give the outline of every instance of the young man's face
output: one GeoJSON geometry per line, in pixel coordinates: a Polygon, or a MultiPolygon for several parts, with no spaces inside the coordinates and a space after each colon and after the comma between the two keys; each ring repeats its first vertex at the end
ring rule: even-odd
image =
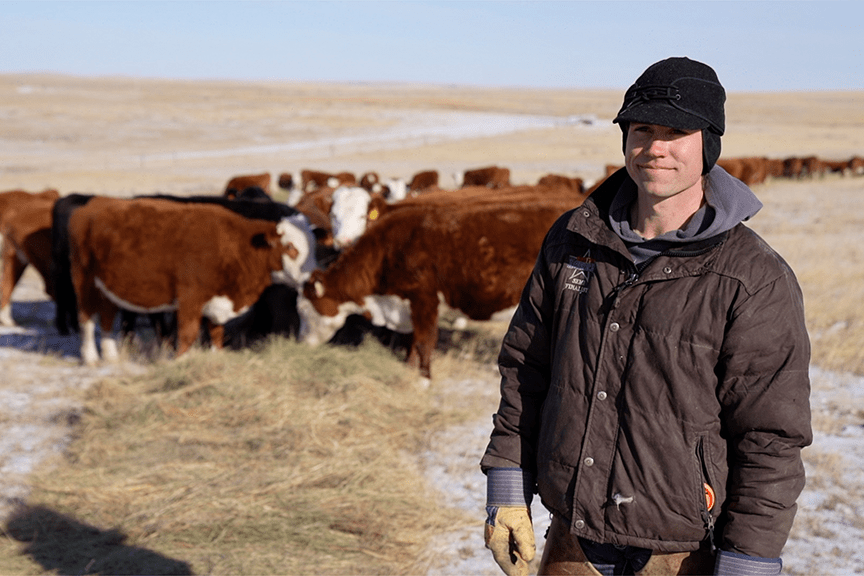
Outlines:
{"type": "Polygon", "coordinates": [[[638,186],[640,193],[650,195],[658,199],[668,198],[685,191],[694,190],[697,186],[700,194],[703,162],[702,157],[702,136],[700,130],[692,131],[651,124],[630,123],[625,152],[625,163],[628,173],[638,186]]]}

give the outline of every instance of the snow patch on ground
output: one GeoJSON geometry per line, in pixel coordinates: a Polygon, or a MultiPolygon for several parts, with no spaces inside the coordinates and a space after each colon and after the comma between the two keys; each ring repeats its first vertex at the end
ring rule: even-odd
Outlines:
{"type": "MultiPolygon", "coordinates": [[[[861,496],[864,485],[864,378],[852,374],[832,372],[813,367],[811,371],[811,403],[815,422],[849,420],[834,433],[815,432],[813,445],[805,450],[805,465],[809,479],[801,497],[791,536],[782,554],[785,574],[800,575],[825,574],[864,574],[864,500],[861,496]]],[[[433,449],[422,457],[429,483],[440,490],[443,501],[468,512],[476,518],[476,525],[439,536],[430,546],[439,560],[432,573],[453,576],[468,574],[495,576],[502,574],[483,542],[483,523],[485,519],[485,476],[480,472],[479,463],[492,429],[491,414],[497,404],[498,378],[493,373],[486,382],[473,383],[462,381],[445,383],[441,396],[451,395],[470,386],[478,394],[491,394],[495,403],[488,414],[478,415],[477,420],[444,431],[433,439],[433,449]]],[[[545,532],[550,522],[549,513],[536,498],[532,506],[538,559],[542,555],[545,532]]]]}

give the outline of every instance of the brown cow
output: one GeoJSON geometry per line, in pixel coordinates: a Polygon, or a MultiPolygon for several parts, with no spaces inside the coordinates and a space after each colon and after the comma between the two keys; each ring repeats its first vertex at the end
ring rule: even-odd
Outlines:
{"type": "Polygon", "coordinates": [[[301,177],[299,173],[295,174],[287,172],[282,172],[279,176],[277,182],[280,189],[291,191],[301,186],[301,177]]]}
{"type": "Polygon", "coordinates": [[[825,166],[823,161],[816,156],[810,156],[802,158],[803,165],[802,174],[803,175],[811,178],[815,176],[823,176],[825,172],[825,166]]]}
{"type": "Polygon", "coordinates": [[[822,160],[822,162],[825,172],[834,173],[840,173],[841,176],[845,176],[849,170],[849,161],[822,160]]]}
{"type": "Polygon", "coordinates": [[[68,225],[69,233],[71,274],[78,302],[78,314],[81,327],[81,358],[86,365],[98,361],[93,317],[99,314],[102,331],[102,354],[107,361],[117,359],[117,344],[111,330],[117,308],[143,313],[177,310],[177,355],[184,353],[197,339],[202,319],[207,318],[212,346],[222,347],[225,323],[249,308],[275,279],[287,281],[289,276],[295,280],[299,261],[309,246],[298,247],[290,240],[303,233],[284,220],[279,223],[245,218],[223,207],[209,204],[188,204],[153,198],[125,199],[95,197],[72,213],[68,225]]]}
{"type": "Polygon", "coordinates": [[[33,194],[26,192],[12,194],[4,193],[0,202],[3,207],[0,217],[0,325],[15,326],[11,313],[11,296],[14,289],[28,265],[33,265],[42,277],[44,281],[46,293],[53,299],[55,295],[51,275],[51,237],[52,207],[60,195],[54,190],[49,190],[41,193],[33,194]]]}
{"type": "Polygon", "coordinates": [[[848,162],[849,170],[852,175],[864,175],[864,158],[857,156],[852,156],[848,162]]]}
{"type": "Polygon", "coordinates": [[[334,189],[342,185],[356,185],[356,177],[351,172],[342,172],[335,174],[321,171],[305,170],[301,170],[301,190],[304,192],[311,192],[326,187],[334,189]]]}
{"type": "Polygon", "coordinates": [[[270,196],[270,187],[271,177],[269,173],[262,173],[260,174],[236,176],[230,179],[226,185],[223,195],[228,198],[234,198],[241,197],[248,189],[260,189],[268,196],[270,196]]]}
{"type": "Polygon", "coordinates": [[[716,164],[725,170],[730,175],[740,180],[743,176],[745,168],[744,162],[742,158],[721,158],[717,160],[716,164]]]}
{"type": "MultiPolygon", "coordinates": [[[[716,163],[725,170],[732,176],[740,180],[749,186],[762,183],[765,181],[769,174],[769,160],[765,157],[740,157],[736,158],[721,158],[716,163]]],[[[776,170],[773,166],[771,169],[776,170]]]]}
{"type": "Polygon", "coordinates": [[[431,190],[437,190],[439,186],[439,174],[437,170],[427,170],[416,173],[408,183],[408,189],[409,193],[414,194],[425,192],[431,190]]]}
{"type": "Polygon", "coordinates": [[[47,189],[41,192],[35,193],[19,189],[0,192],[0,213],[1,215],[4,211],[17,205],[21,202],[27,202],[34,196],[39,196],[55,200],[60,197],[58,191],[53,189],[47,189]]]}
{"type": "Polygon", "coordinates": [[[412,196],[395,203],[389,202],[380,194],[370,194],[368,205],[361,213],[339,214],[343,221],[337,223],[334,216],[333,227],[353,231],[353,236],[350,241],[346,238],[342,238],[343,245],[356,239],[368,226],[372,226],[383,215],[393,211],[405,208],[440,205],[446,207],[488,204],[530,202],[536,200],[548,201],[554,199],[567,203],[572,207],[579,206],[588,196],[588,192],[575,191],[573,182],[554,182],[550,180],[543,185],[530,186],[526,185],[495,189],[490,189],[483,186],[472,186],[455,190],[432,190],[418,196],[412,196]]]}
{"type": "Polygon", "coordinates": [[[373,172],[367,172],[362,175],[358,185],[363,188],[369,192],[374,192],[376,185],[380,184],[380,178],[377,172],[371,171],[373,172]]]}
{"type": "Polygon", "coordinates": [[[339,235],[339,245],[345,246],[351,243],[382,216],[395,210],[413,207],[438,206],[455,209],[467,205],[493,204],[507,202],[528,202],[541,199],[545,200],[558,199],[574,207],[582,203],[589,193],[580,191],[572,180],[562,181],[549,179],[543,184],[534,186],[526,185],[495,189],[477,186],[462,188],[455,190],[434,190],[393,203],[388,201],[383,194],[369,193],[364,205],[358,195],[350,209],[331,214],[332,228],[335,236],[339,235]]]}
{"type": "Polygon", "coordinates": [[[477,186],[485,186],[489,188],[502,188],[510,186],[510,172],[509,168],[493,166],[488,167],[466,170],[463,175],[462,187],[477,186]]]}
{"type": "Polygon", "coordinates": [[[788,157],[783,160],[783,177],[792,178],[796,179],[801,178],[803,171],[803,160],[799,157],[788,157]]]}
{"type": "Polygon", "coordinates": [[[766,161],[766,165],[767,175],[772,178],[776,178],[783,177],[784,173],[784,165],[783,160],[777,159],[768,158],[766,161]]]}
{"type": "Polygon", "coordinates": [[[316,190],[319,188],[326,187],[335,188],[336,183],[334,175],[328,172],[309,170],[307,169],[300,172],[301,179],[300,182],[300,188],[304,193],[307,192],[316,190]]]}
{"type": "Polygon", "coordinates": [[[328,186],[324,186],[305,193],[293,207],[305,215],[315,230],[316,238],[319,243],[326,246],[332,246],[332,227],[329,214],[333,203],[333,195],[334,189],[328,186]]]}
{"type": "Polygon", "coordinates": [[[744,170],[740,179],[749,186],[764,183],[768,175],[768,162],[766,157],[745,157],[741,159],[744,164],[744,170]]]}
{"type": "Polygon", "coordinates": [[[562,188],[566,188],[570,190],[575,194],[584,194],[584,184],[582,178],[563,176],[565,175],[553,174],[547,174],[539,179],[537,185],[541,187],[562,188]]]}
{"type": "Polygon", "coordinates": [[[304,320],[301,338],[311,344],[326,342],[352,313],[389,315],[381,309],[390,310],[394,325],[405,322],[398,306],[384,306],[382,302],[408,302],[413,335],[407,362],[429,378],[431,358],[437,340],[439,293],[449,306],[476,320],[487,320],[496,312],[515,306],[534,264],[544,236],[556,219],[573,206],[572,202],[554,200],[471,204],[461,207],[434,205],[411,207],[389,212],[373,225],[327,269],[314,271],[298,301],[298,310],[304,320]]]}

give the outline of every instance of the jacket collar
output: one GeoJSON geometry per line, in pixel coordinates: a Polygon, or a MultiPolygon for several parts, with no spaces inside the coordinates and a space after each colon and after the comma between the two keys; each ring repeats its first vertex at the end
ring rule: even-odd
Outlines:
{"type": "Polygon", "coordinates": [[[608,215],[612,200],[625,179],[629,178],[626,169],[622,168],[606,178],[595,191],[590,194],[581,205],[573,211],[567,225],[569,231],[582,235],[591,243],[608,246],[623,255],[628,261],[632,261],[629,251],[621,238],[611,230],[608,224],[608,215]]]}
{"type": "MultiPolygon", "coordinates": [[[[611,204],[620,187],[629,176],[625,168],[621,168],[605,179],[595,191],[585,200],[581,206],[574,210],[567,225],[567,229],[583,236],[592,243],[608,246],[625,257],[631,263],[633,259],[625,243],[608,225],[611,204]]],[[[662,255],[673,256],[688,256],[701,254],[724,242],[728,235],[728,230],[708,238],[679,245],[665,251],[662,255]]]]}

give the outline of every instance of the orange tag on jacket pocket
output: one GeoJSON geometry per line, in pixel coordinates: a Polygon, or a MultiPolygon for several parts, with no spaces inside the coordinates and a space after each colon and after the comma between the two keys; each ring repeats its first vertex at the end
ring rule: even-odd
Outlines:
{"type": "Polygon", "coordinates": [[[707,510],[710,511],[712,510],[715,504],[716,500],[716,496],[714,491],[712,487],[707,483],[703,483],[705,494],[707,510]]]}

